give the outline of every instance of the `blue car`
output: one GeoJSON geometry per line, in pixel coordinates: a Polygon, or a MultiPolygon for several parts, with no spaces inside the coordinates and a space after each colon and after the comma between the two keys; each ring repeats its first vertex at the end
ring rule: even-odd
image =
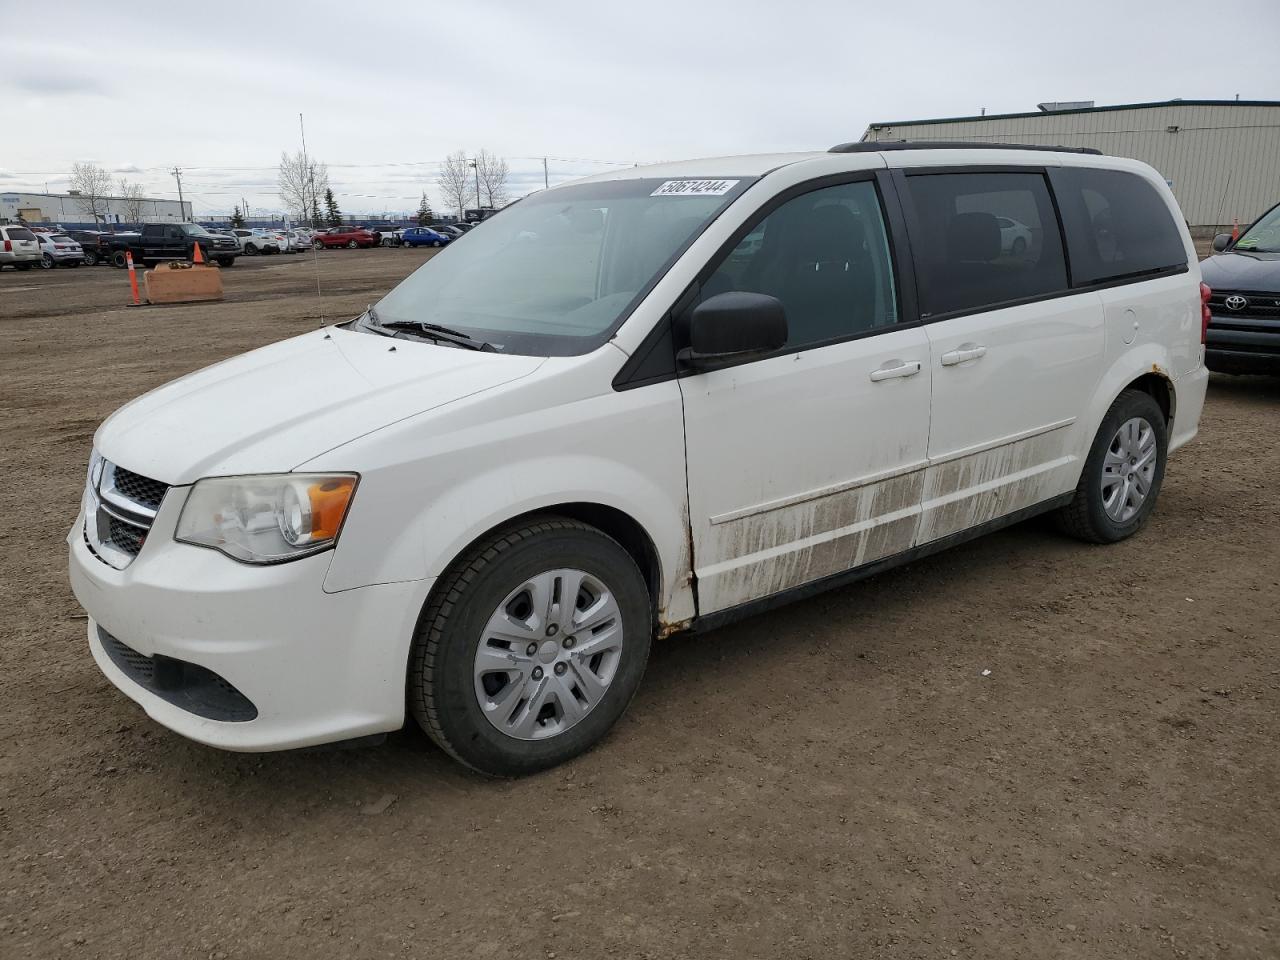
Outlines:
{"type": "Polygon", "coordinates": [[[451,241],[451,237],[426,227],[412,227],[404,230],[402,237],[402,242],[404,246],[414,247],[423,246],[442,247],[451,241]]]}

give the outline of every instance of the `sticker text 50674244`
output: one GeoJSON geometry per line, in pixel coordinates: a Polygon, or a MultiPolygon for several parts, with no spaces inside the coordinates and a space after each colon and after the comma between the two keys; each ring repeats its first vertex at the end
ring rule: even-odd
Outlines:
{"type": "Polygon", "coordinates": [[[720,196],[725,194],[738,184],[738,180],[670,180],[665,182],[652,192],[650,196],[720,196]]]}

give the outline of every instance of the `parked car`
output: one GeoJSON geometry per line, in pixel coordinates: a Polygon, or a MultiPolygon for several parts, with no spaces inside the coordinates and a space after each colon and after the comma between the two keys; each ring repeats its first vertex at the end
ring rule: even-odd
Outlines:
{"type": "Polygon", "coordinates": [[[373,232],[378,233],[380,245],[393,247],[402,245],[402,238],[405,228],[392,225],[383,225],[376,228],[371,228],[373,232]]]}
{"type": "Polygon", "coordinates": [[[19,270],[27,270],[41,262],[41,254],[37,237],[29,228],[16,224],[0,224],[0,268],[11,266],[19,270]]]}
{"type": "Polygon", "coordinates": [[[1024,223],[1009,217],[998,217],[997,221],[1000,229],[1002,251],[1016,257],[1022,256],[1031,248],[1033,240],[1032,230],[1024,223]]]}
{"type": "Polygon", "coordinates": [[[1206,365],[1213,371],[1240,374],[1280,374],[1280,203],[1251,224],[1234,243],[1228,233],[1217,236],[1212,244],[1216,253],[1200,265],[1205,281],[1212,289],[1210,308],[1212,315],[1207,334],[1206,365]]]}
{"type": "Polygon", "coordinates": [[[289,251],[294,253],[311,250],[313,245],[309,231],[298,229],[295,229],[284,232],[289,242],[289,251]]]}
{"type": "Polygon", "coordinates": [[[378,246],[379,242],[378,235],[361,227],[334,227],[313,236],[313,243],[317,244],[321,249],[334,247],[363,248],[378,246]]]}
{"type": "Polygon", "coordinates": [[[124,268],[127,264],[126,253],[131,253],[135,264],[148,265],[169,260],[192,260],[196,243],[201,246],[202,254],[207,260],[225,267],[232,267],[240,251],[231,239],[213,235],[202,226],[194,223],[143,224],[138,233],[105,234],[100,239],[99,256],[108,256],[115,267],[124,268]]]}
{"type": "Polygon", "coordinates": [[[403,245],[409,247],[427,246],[436,247],[441,247],[452,241],[451,237],[432,228],[424,227],[410,227],[405,230],[401,239],[403,245]]]}
{"type": "MultiPolygon", "coordinates": [[[[356,319],[265,347],[163,386],[117,411],[96,431],[81,513],[68,537],[72,589],[87,613],[90,651],[106,676],[164,726],[205,743],[237,750],[280,749],[385,734],[413,717],[446,752],[487,775],[522,775],[574,757],[602,738],[634,698],[654,638],[713,627],[787,600],[859,579],[1043,512],[1080,540],[1110,544],[1139,532],[1154,510],[1170,453],[1196,436],[1208,376],[1201,359],[1207,311],[1195,251],[1168,185],[1145,163],[1075,151],[949,145],[944,167],[927,145],[863,143],[816,154],[730,158],[627,169],[541,191],[508,208],[446,257],[432,258],[356,319]],[[1004,259],[999,217],[1017,215],[1038,237],[1025,258],[1004,259]],[[1091,212],[1101,202],[1123,216],[1125,234],[1105,246],[1091,212]],[[757,229],[765,238],[750,258],[731,255],[757,229]]],[[[1111,563],[1131,568],[1142,549],[1113,554],[1111,563]]]]}
{"type": "Polygon", "coordinates": [[[235,236],[240,252],[249,256],[277,253],[281,253],[281,241],[274,233],[258,228],[236,228],[231,231],[235,236]]]}
{"type": "Polygon", "coordinates": [[[93,230],[67,230],[66,235],[81,245],[84,263],[91,266],[109,262],[109,257],[99,253],[102,238],[109,235],[104,232],[93,230]]]}
{"type": "Polygon", "coordinates": [[[466,231],[453,224],[434,224],[429,227],[436,232],[453,239],[457,239],[464,235],[466,231]]]}
{"type": "Polygon", "coordinates": [[[41,253],[41,266],[48,269],[58,266],[78,267],[85,261],[84,253],[80,244],[65,234],[45,233],[36,233],[41,253]]]}

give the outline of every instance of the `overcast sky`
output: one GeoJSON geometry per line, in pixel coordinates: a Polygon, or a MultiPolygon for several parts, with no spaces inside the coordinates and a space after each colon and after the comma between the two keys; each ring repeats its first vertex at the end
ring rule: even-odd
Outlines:
{"type": "Polygon", "coordinates": [[[62,191],[72,162],[89,159],[143,184],[151,196],[177,197],[168,168],[179,164],[196,213],[227,213],[243,196],[254,211],[280,210],[275,174],[281,151],[299,147],[298,113],[304,113],[310,155],[327,163],[341,209],[353,213],[412,210],[423,188],[442,206],[434,183],[438,161],[452,150],[487,148],[511,159],[514,196],[542,186],[542,156],[548,156],[552,182],[608,169],[608,164],[768,151],[815,149],[858,138],[872,121],[1034,110],[1039,101],[1092,99],[1104,104],[1176,98],[1280,99],[1280,73],[1270,65],[1280,33],[1280,4],[1272,0],[1210,3],[1175,0],[986,3],[960,0],[864,3],[802,0],[613,4],[605,2],[305,3],[224,1],[216,4],[172,3],[156,9],[99,3],[57,7],[31,2],[4,5],[4,64],[0,72],[0,188],[62,191]]]}

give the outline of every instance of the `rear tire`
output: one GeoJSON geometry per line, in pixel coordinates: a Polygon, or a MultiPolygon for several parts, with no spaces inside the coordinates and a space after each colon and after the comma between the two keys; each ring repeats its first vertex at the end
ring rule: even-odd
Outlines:
{"type": "Polygon", "coordinates": [[[128,259],[125,251],[117,251],[112,254],[111,261],[113,266],[120,269],[125,269],[128,265],[128,259]]]}
{"type": "Polygon", "coordinates": [[[1091,543],[1113,543],[1133,535],[1146,523],[1155,506],[1164,476],[1167,454],[1167,425],[1162,411],[1155,399],[1143,391],[1128,389],[1119,395],[1105,415],[1092,444],[1072,501],[1054,515],[1059,529],[1071,536],[1091,543]]]}
{"type": "Polygon", "coordinates": [[[52,256],[46,253],[42,255],[40,263],[41,268],[46,270],[55,268],[56,264],[52,256]]]}
{"type": "Polygon", "coordinates": [[[490,776],[515,777],[546,769],[580,754],[602,739],[628,706],[639,685],[648,658],[653,622],[645,581],[631,556],[614,540],[593,527],[561,517],[543,515],[493,534],[466,553],[437,585],[418,623],[411,654],[407,687],[410,711],[434,742],[465,765],[490,776]],[[551,600],[576,573],[583,575],[571,608],[551,600]],[[543,609],[533,593],[520,593],[533,582],[553,582],[543,609]],[[492,626],[499,617],[517,636],[504,646],[492,626]],[[594,625],[571,626],[574,617],[591,622],[591,610],[607,611],[594,625]],[[482,670],[482,642],[496,665],[491,672],[482,670]],[[609,653],[589,653],[608,646],[609,653]]]}
{"type": "Polygon", "coordinates": [[[32,264],[28,263],[22,263],[18,264],[14,264],[16,270],[25,271],[31,270],[32,264]]]}

